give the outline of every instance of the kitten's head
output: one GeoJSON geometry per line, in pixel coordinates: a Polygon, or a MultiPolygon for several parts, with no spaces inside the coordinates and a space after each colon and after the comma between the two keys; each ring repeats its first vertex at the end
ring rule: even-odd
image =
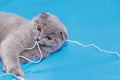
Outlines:
{"type": "Polygon", "coordinates": [[[65,27],[60,21],[57,17],[49,13],[42,12],[40,15],[34,18],[33,19],[32,21],[34,29],[34,38],[38,41],[41,48],[42,49],[48,53],[51,53],[59,49],[67,38],[67,32],[65,27]]]}

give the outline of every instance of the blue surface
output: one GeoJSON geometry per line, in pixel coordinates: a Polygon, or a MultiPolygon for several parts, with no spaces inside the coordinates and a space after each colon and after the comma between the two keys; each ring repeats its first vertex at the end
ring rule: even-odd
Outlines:
{"type": "MultiPolygon", "coordinates": [[[[0,0],[0,9],[1,11],[5,11],[15,13],[29,19],[43,11],[49,12],[59,17],[66,26],[67,26],[69,35],[69,39],[76,40],[84,44],[93,43],[102,48],[107,50],[120,52],[120,4],[120,0],[58,0],[28,0],[0,0]]],[[[91,47],[87,48],[82,47],[75,44],[69,42],[64,45],[62,49],[38,64],[30,64],[32,63],[25,64],[21,64],[22,66],[23,72],[24,70],[26,80],[120,80],[120,58],[114,55],[101,52],[91,47]]],[[[11,75],[7,75],[3,72],[2,67],[0,62],[0,80],[12,80],[10,79],[14,77],[11,75]]]]}

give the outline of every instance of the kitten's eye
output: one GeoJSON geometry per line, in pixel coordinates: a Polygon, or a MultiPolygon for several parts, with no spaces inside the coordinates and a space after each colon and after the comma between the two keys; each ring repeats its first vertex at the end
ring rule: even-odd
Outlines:
{"type": "Polygon", "coordinates": [[[37,29],[40,33],[41,31],[41,26],[37,26],[37,29]]]}
{"type": "Polygon", "coordinates": [[[50,41],[52,40],[52,37],[48,36],[45,37],[45,38],[50,41]]]}

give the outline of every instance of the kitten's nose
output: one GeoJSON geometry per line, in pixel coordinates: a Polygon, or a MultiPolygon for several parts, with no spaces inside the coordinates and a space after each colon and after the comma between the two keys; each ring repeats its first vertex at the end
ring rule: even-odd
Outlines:
{"type": "Polygon", "coordinates": [[[35,40],[40,41],[38,38],[35,40]]]}

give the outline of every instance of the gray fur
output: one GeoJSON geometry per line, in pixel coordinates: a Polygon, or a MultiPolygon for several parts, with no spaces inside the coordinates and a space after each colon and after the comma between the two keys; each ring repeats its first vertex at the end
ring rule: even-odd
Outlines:
{"type": "Polygon", "coordinates": [[[37,41],[38,39],[39,45],[40,45],[43,56],[43,58],[47,57],[48,56],[52,53],[59,49],[67,38],[67,32],[65,26],[60,22],[58,18],[53,15],[49,13],[45,13],[43,12],[39,15],[33,18],[31,21],[21,17],[14,14],[7,13],[3,12],[0,12],[0,54],[3,64],[4,68],[7,73],[13,73],[17,75],[22,77],[24,76],[22,71],[20,67],[20,61],[25,61],[24,59],[20,59],[19,56],[21,55],[26,57],[32,60],[35,58],[40,58],[40,55],[38,54],[38,50],[37,48],[33,48],[35,49],[28,51],[24,51],[22,54],[21,52],[26,48],[32,47],[36,39],[37,41]],[[40,27],[41,29],[41,31],[38,31],[37,28],[40,27]]]}

